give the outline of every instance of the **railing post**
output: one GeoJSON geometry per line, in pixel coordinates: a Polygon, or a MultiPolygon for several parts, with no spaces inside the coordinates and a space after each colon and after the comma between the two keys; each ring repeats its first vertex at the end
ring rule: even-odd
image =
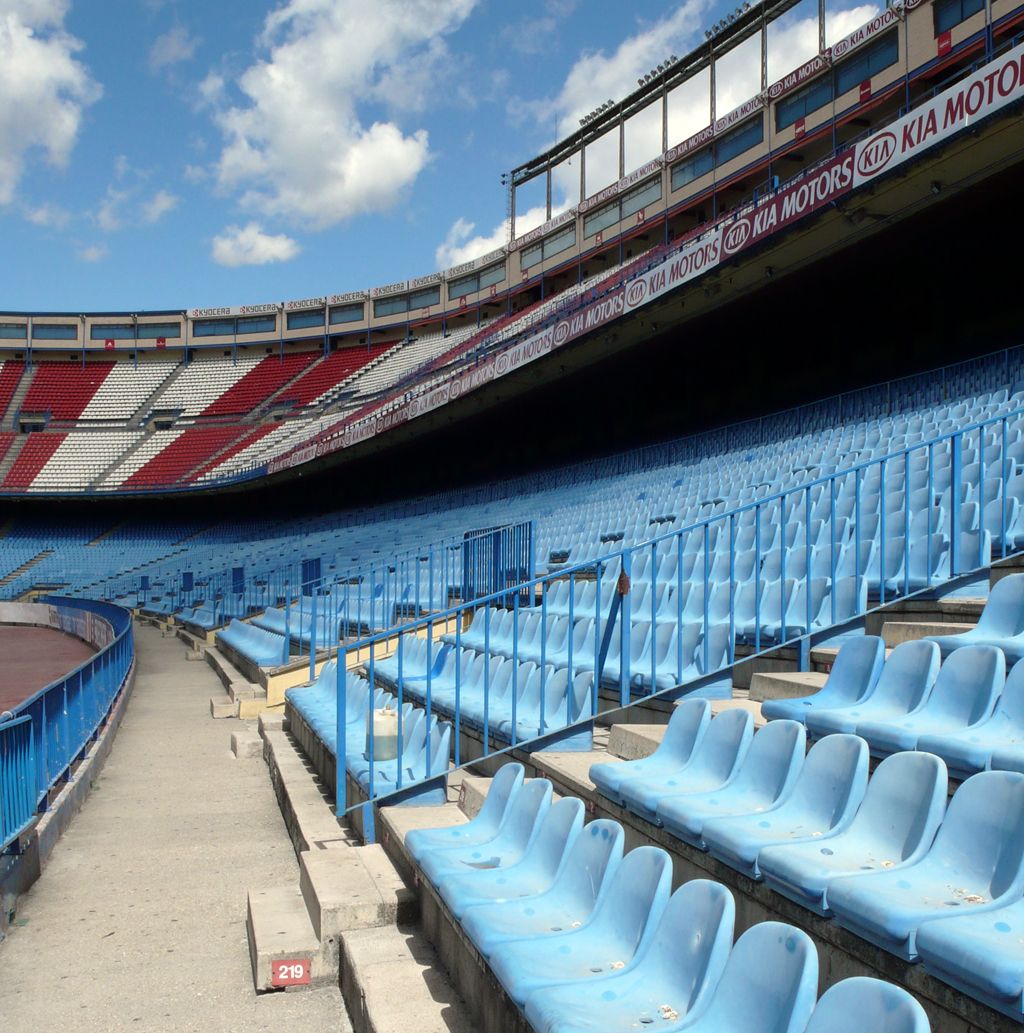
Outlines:
{"type": "Polygon", "coordinates": [[[951,445],[951,481],[950,490],[951,506],[950,523],[951,531],[950,554],[950,576],[955,577],[961,572],[960,553],[961,506],[960,500],[963,468],[962,455],[963,432],[958,432],[953,435],[951,445]]]}
{"type": "Polygon", "coordinates": [[[346,779],[347,752],[346,737],[347,680],[346,676],[348,652],[339,645],[336,660],[336,773],[335,784],[335,814],[339,819],[345,815],[347,804],[346,779]]]}
{"type": "Polygon", "coordinates": [[[621,572],[616,590],[620,596],[620,636],[619,683],[620,705],[625,706],[629,703],[631,675],[631,633],[632,629],[631,614],[631,558],[627,550],[621,554],[621,572]]]}

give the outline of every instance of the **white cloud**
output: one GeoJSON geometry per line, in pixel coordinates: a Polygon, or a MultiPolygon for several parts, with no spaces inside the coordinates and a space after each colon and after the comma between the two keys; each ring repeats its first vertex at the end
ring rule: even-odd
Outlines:
{"type": "Polygon", "coordinates": [[[211,255],[218,264],[230,267],[246,265],[257,265],[290,260],[300,252],[298,242],[283,234],[277,235],[266,234],[258,223],[250,222],[245,227],[229,226],[213,240],[211,255]]]}
{"type": "Polygon", "coordinates": [[[38,151],[53,165],[64,168],[77,138],[84,108],[95,102],[103,91],[76,56],[84,45],[65,31],[63,25],[69,0],[0,0],[0,99],[0,205],[10,204],[27,161],[38,151]]]}
{"type": "Polygon", "coordinates": [[[79,259],[84,262],[91,263],[97,263],[107,257],[109,251],[106,245],[99,244],[80,247],[77,253],[79,259]]]}
{"type": "Polygon", "coordinates": [[[123,227],[125,219],[123,212],[124,207],[129,198],[129,190],[119,190],[110,185],[96,212],[95,219],[100,228],[105,232],[116,232],[123,227]]]}
{"type": "Polygon", "coordinates": [[[62,229],[67,226],[71,218],[71,214],[57,204],[47,202],[37,207],[24,209],[24,217],[35,226],[62,229]]]}
{"type": "Polygon", "coordinates": [[[201,42],[200,38],[191,36],[184,26],[176,25],[155,39],[149,54],[149,68],[154,74],[169,66],[191,60],[201,42]]]}
{"type": "MultiPolygon", "coordinates": [[[[476,224],[461,217],[452,224],[444,241],[436,248],[435,255],[438,269],[446,269],[472,260],[506,245],[509,239],[509,223],[506,218],[489,233],[474,234],[476,224]]],[[[546,206],[539,206],[517,214],[516,225],[517,237],[544,223],[547,219],[546,206]]],[[[563,204],[552,208],[552,218],[562,213],[569,205],[563,204]]]]}
{"type": "Polygon", "coordinates": [[[406,131],[393,121],[376,120],[367,125],[360,106],[381,102],[398,111],[416,110],[424,96],[438,96],[437,86],[450,62],[444,36],[461,26],[479,0],[378,0],[369,18],[363,0],[290,0],[267,15],[259,44],[265,53],[234,82],[242,100],[228,104],[223,98],[221,76],[209,76],[200,91],[225,139],[215,170],[220,188],[238,193],[242,208],[311,228],[324,228],[363,213],[386,211],[404,194],[431,157],[425,129],[406,131]]]}
{"type": "Polygon", "coordinates": [[[147,224],[153,224],[157,222],[165,215],[177,207],[180,202],[180,198],[161,188],[150,200],[141,203],[141,213],[142,221],[147,224]]]}

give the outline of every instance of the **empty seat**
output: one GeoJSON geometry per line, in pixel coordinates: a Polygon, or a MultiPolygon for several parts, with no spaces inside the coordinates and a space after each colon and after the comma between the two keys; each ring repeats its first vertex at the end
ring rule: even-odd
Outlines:
{"type": "Polygon", "coordinates": [[[885,646],[881,638],[876,636],[864,636],[845,643],[840,650],[824,687],[813,695],[795,699],[767,700],[762,703],[762,714],[769,719],[791,719],[803,722],[810,708],[843,706],[860,701],[870,694],[878,681],[885,658],[885,646]]]}
{"type": "Polygon", "coordinates": [[[705,700],[687,700],[675,707],[661,742],[649,757],[627,762],[608,762],[591,765],[589,776],[601,794],[623,805],[620,791],[622,783],[629,779],[644,776],[655,776],[676,770],[687,763],[696,745],[704,735],[711,720],[711,705],[705,700]]]}
{"type": "Polygon", "coordinates": [[[917,959],[916,934],[921,923],[951,914],[954,910],[989,911],[1020,898],[1024,887],[1024,775],[1013,772],[984,772],[967,779],[954,794],[930,851],[916,864],[900,869],[835,880],[829,888],[829,905],[840,924],[888,951],[910,961],[917,959]]]}
{"type": "Polygon", "coordinates": [[[843,706],[814,708],[808,711],[806,721],[808,729],[814,735],[821,736],[837,732],[855,734],[860,721],[888,723],[897,721],[921,705],[931,690],[939,673],[941,656],[936,643],[921,640],[898,644],[886,660],[880,676],[873,691],[862,700],[843,706]]]}
{"type": "Polygon", "coordinates": [[[871,719],[858,721],[856,733],[868,741],[873,755],[884,755],[898,750],[915,749],[921,736],[957,732],[981,722],[991,714],[999,691],[1005,682],[1005,658],[1000,650],[992,646],[969,646],[956,651],[944,661],[931,691],[917,708],[902,718],[887,722],[871,719]]]}
{"type": "Polygon", "coordinates": [[[932,636],[931,640],[938,644],[944,657],[963,646],[974,645],[993,645],[1003,649],[1011,664],[1024,657],[1024,574],[1013,574],[1000,579],[993,587],[975,628],[957,635],[932,636]]]}
{"type": "Polygon", "coordinates": [[[715,856],[752,878],[761,878],[758,860],[760,851],[770,845],[790,842],[815,841],[833,832],[841,831],[851,822],[863,798],[867,783],[868,751],[864,741],[855,736],[837,735],[820,740],[812,747],[790,793],[777,805],[758,814],[716,818],[704,822],[703,836],[707,849],[715,856]]]}
{"type": "Polygon", "coordinates": [[[489,958],[491,970],[518,1006],[522,1007],[528,997],[543,987],[593,978],[597,975],[627,970],[642,956],[653,937],[671,893],[672,863],[666,851],[650,846],[640,846],[628,853],[612,877],[607,893],[595,907],[588,920],[578,927],[537,938],[506,942],[495,947],[489,958]]]}
{"type": "Polygon", "coordinates": [[[528,996],[524,1013],[534,1029],[548,1033],[628,1033],[652,1024],[658,1018],[662,1029],[668,1021],[673,1027],[702,1013],[721,977],[732,947],[735,907],[731,893],[718,883],[696,879],[681,886],[670,899],[645,954],[633,968],[544,989],[528,996]]]}
{"type": "Polygon", "coordinates": [[[929,850],[945,812],[948,781],[945,766],[939,758],[927,753],[905,752],[886,757],[878,766],[870,780],[862,802],[853,820],[844,830],[803,843],[793,843],[764,847],[757,860],[762,875],[768,885],[818,914],[829,914],[828,888],[836,879],[873,871],[897,869],[916,863],[929,850]]]}
{"type": "Polygon", "coordinates": [[[925,1011],[915,998],[902,988],[881,980],[867,977],[852,977],[835,984],[823,994],[816,1006],[804,1033],[929,1033],[931,1028],[925,1011]]]}
{"type": "Polygon", "coordinates": [[[725,786],[704,792],[682,795],[667,795],[658,801],[656,815],[662,825],[675,835],[694,846],[703,847],[702,831],[705,821],[720,816],[758,813],[772,807],[789,791],[803,763],[806,747],[806,731],[799,722],[778,721],[770,723],[754,735],[752,742],[737,771],[725,786]]]}

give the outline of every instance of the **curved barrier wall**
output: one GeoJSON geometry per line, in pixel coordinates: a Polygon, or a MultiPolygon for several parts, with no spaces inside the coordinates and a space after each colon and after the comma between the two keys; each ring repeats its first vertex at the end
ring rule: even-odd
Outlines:
{"type": "Polygon", "coordinates": [[[93,657],[39,691],[12,711],[0,716],[0,851],[6,850],[29,825],[37,811],[46,809],[49,790],[68,777],[71,768],[98,733],[127,680],[135,658],[130,612],[111,603],[46,596],[34,604],[5,604],[0,615],[5,621],[45,626],[76,636],[99,649],[93,657]]]}

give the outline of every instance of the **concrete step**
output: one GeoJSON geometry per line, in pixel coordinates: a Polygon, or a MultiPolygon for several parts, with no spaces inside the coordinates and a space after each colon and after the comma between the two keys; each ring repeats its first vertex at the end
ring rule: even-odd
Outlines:
{"type": "Polygon", "coordinates": [[[238,717],[239,711],[238,704],[225,696],[214,696],[210,698],[210,709],[211,717],[215,719],[221,719],[234,718],[238,717]]]}
{"type": "Polygon", "coordinates": [[[754,722],[755,729],[763,727],[767,722],[762,713],[760,702],[747,698],[736,698],[729,700],[711,700],[712,717],[731,709],[742,709],[751,714],[754,722]]]}
{"type": "Polygon", "coordinates": [[[435,952],[421,932],[413,928],[386,927],[348,931],[342,934],[342,992],[355,1033],[395,1033],[400,1030],[421,1033],[477,1033],[464,1003],[447,978],[435,952]]]}
{"type": "Polygon", "coordinates": [[[263,743],[261,738],[255,733],[246,728],[231,733],[231,750],[237,760],[262,758],[263,750],[263,743]]]}
{"type": "Polygon", "coordinates": [[[295,888],[249,889],[248,897],[247,928],[254,983],[257,992],[283,988],[289,985],[332,985],[337,979],[337,967],[322,955],[320,942],[314,931],[301,893],[295,888]]]}
{"type": "Polygon", "coordinates": [[[330,945],[336,952],[339,935],[345,931],[403,924],[415,921],[418,911],[417,896],[405,883],[379,843],[346,849],[305,851],[300,854],[300,888],[313,929],[326,950],[330,945]]]}
{"type": "Polygon", "coordinates": [[[662,741],[668,725],[626,724],[611,725],[608,747],[609,754],[624,760],[640,759],[651,755],[662,741]]]}
{"type": "Polygon", "coordinates": [[[807,671],[809,672],[774,672],[770,673],[760,672],[753,675],[750,691],[750,699],[759,702],[764,700],[797,698],[813,694],[821,689],[827,680],[827,674],[807,671]]]}
{"type": "Polygon", "coordinates": [[[889,621],[884,624],[882,630],[882,637],[887,647],[892,648],[904,642],[919,640],[930,636],[947,635],[956,635],[973,629],[976,625],[972,623],[946,622],[931,623],[921,622],[905,622],[889,621]]]}

